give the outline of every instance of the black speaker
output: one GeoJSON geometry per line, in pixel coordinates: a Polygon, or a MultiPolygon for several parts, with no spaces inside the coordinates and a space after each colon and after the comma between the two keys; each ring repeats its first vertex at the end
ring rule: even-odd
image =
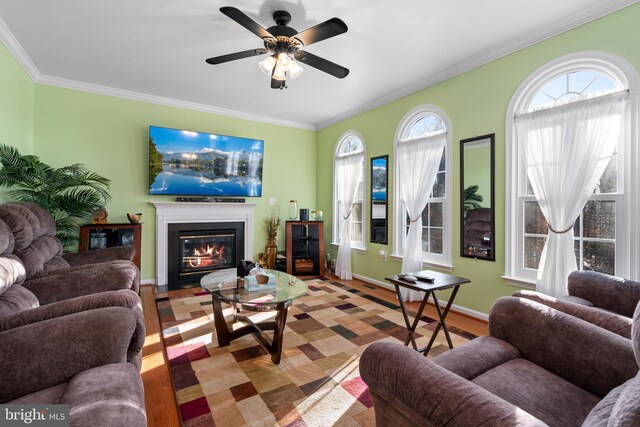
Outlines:
{"type": "Polygon", "coordinates": [[[300,209],[300,221],[308,221],[309,219],[309,209],[300,209]]]}

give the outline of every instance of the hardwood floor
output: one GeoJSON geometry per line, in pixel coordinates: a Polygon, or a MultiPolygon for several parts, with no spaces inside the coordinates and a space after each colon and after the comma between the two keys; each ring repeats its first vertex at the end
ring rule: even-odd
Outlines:
{"type": "MultiPolygon", "coordinates": [[[[160,332],[160,326],[155,303],[156,297],[188,295],[192,293],[194,289],[156,293],[154,285],[145,285],[140,288],[147,334],[144,347],[141,373],[145,390],[145,403],[148,421],[148,426],[165,426],[169,427],[180,426],[180,418],[178,412],[160,332]]],[[[447,324],[463,329],[477,335],[485,335],[489,332],[485,322],[451,310],[447,318],[447,324]]],[[[394,292],[356,280],[348,281],[333,278],[333,280],[360,290],[389,302],[397,302],[397,298],[394,292]]],[[[425,314],[430,317],[437,317],[435,307],[431,304],[425,308],[425,314]]],[[[419,307],[419,302],[411,302],[406,304],[410,311],[415,312],[419,307]]]]}

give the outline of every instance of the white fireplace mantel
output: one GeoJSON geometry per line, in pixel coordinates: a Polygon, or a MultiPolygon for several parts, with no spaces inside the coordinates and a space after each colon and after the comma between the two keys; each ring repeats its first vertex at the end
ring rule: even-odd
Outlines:
{"type": "Polygon", "coordinates": [[[168,224],[179,223],[238,222],[244,222],[244,259],[251,259],[253,255],[253,212],[256,205],[252,203],[220,203],[198,202],[150,202],[156,207],[156,285],[166,285],[168,280],[168,224]]]}

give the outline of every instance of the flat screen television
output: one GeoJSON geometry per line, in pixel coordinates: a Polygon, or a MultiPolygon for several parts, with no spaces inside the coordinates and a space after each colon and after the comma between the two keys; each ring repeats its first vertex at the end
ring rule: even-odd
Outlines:
{"type": "Polygon", "coordinates": [[[224,197],[228,196],[239,197],[262,197],[262,181],[264,141],[237,137],[150,126],[149,131],[149,195],[174,195],[224,197]]]}

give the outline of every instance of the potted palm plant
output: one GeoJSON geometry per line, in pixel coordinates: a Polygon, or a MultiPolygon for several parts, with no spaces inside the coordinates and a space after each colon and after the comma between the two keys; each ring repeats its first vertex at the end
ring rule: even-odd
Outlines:
{"type": "Polygon", "coordinates": [[[55,220],[57,229],[57,237],[66,248],[78,240],[77,233],[78,222],[90,218],[92,213],[99,208],[103,208],[111,198],[109,191],[110,180],[96,173],[89,171],[84,164],[77,164],[56,168],[43,163],[36,155],[23,155],[14,147],[0,144],[0,187],[11,187],[8,196],[14,200],[30,202],[39,205],[51,213],[55,220]]]}
{"type": "Polygon", "coordinates": [[[267,234],[267,243],[266,247],[267,259],[267,267],[271,269],[275,268],[277,252],[277,239],[278,231],[280,223],[280,218],[275,214],[270,217],[264,219],[265,230],[267,234]]]}

